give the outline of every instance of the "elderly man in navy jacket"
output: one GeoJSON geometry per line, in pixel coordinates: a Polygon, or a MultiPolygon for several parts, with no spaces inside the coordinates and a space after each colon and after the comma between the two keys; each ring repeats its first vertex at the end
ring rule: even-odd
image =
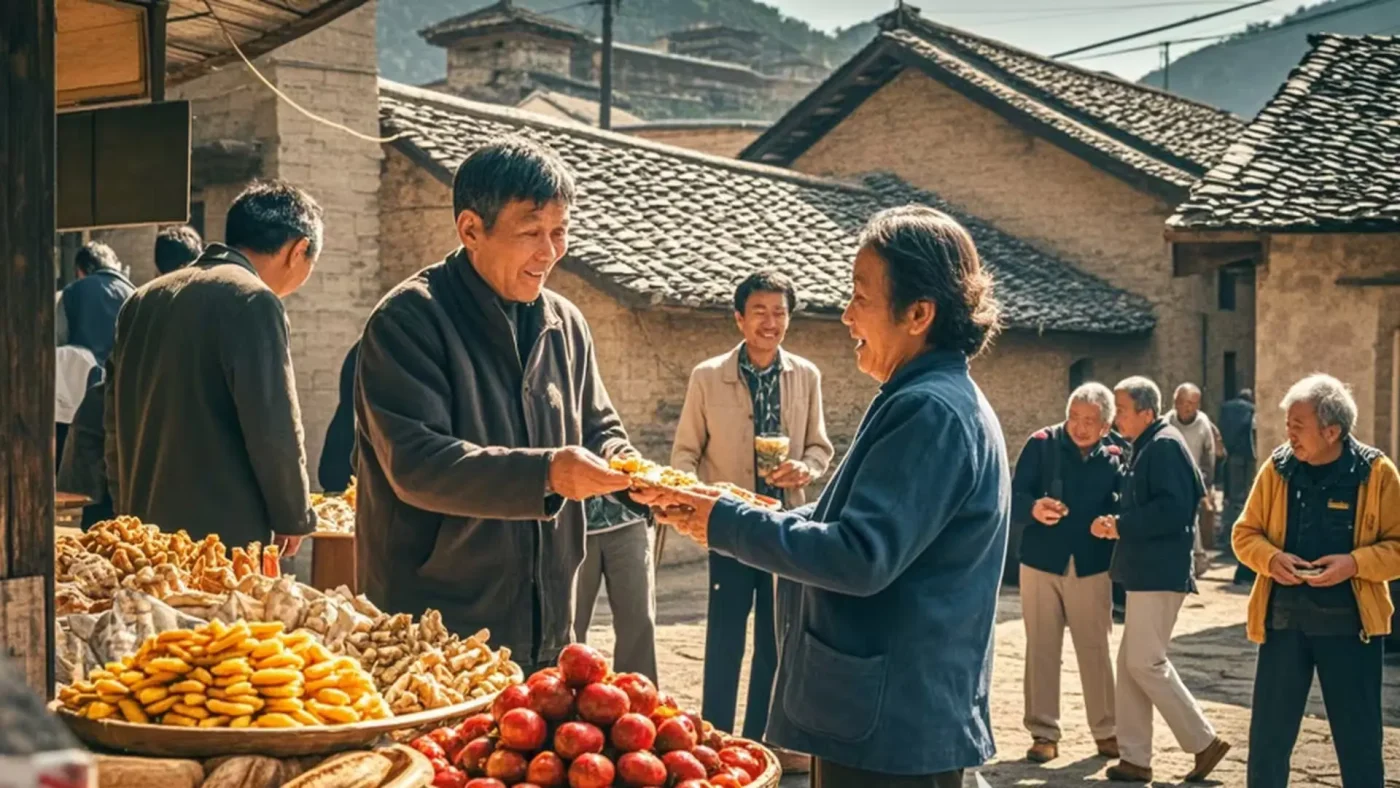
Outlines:
{"type": "Polygon", "coordinates": [[[1123,451],[1109,436],[1115,413],[1114,394],[1101,383],[1085,383],[1070,394],[1064,422],[1033,433],[1019,456],[1013,481],[1012,520],[1025,526],[1020,548],[1020,590],[1027,643],[1024,684],[1025,708],[1024,723],[1034,739],[1026,758],[1041,763],[1058,758],[1061,659],[1064,631],[1068,625],[1079,665],[1088,722],[1101,756],[1118,757],[1115,734],[1114,679],[1109,637],[1112,627],[1112,584],[1108,573],[1114,545],[1091,534],[1090,526],[1099,516],[1116,513],[1124,460],[1123,451]]]}
{"type": "Polygon", "coordinates": [[[1110,573],[1126,590],[1126,621],[1118,656],[1117,719],[1121,760],[1106,771],[1110,781],[1151,782],[1153,707],[1162,714],[1183,750],[1195,754],[1195,766],[1185,780],[1203,781],[1223,758],[1231,745],[1220,739],[1166,656],[1171,634],[1186,595],[1196,591],[1193,568],[1196,516],[1205,486],[1180,432],[1161,416],[1161,391],[1152,380],[1134,375],[1115,385],[1116,422],[1119,432],[1133,443],[1132,458],[1118,516],[1099,517],[1091,527],[1097,537],[1118,540],[1110,573]]]}
{"type": "Polygon", "coordinates": [[[633,496],[658,508],[662,519],[715,550],[799,584],[799,600],[780,629],[780,661],[766,738],[780,746],[814,754],[813,784],[821,788],[960,787],[963,769],[979,765],[994,752],[988,705],[996,600],[1006,546],[1010,504],[1008,464],[999,421],[969,374],[968,359],[983,350],[999,324],[990,277],[981,266],[971,239],[953,219],[926,207],[909,206],[877,214],[864,231],[854,266],[854,293],[842,318],[856,341],[857,366],[882,384],[843,462],[817,503],[784,513],[751,507],[715,491],[650,491],[633,496]]]}

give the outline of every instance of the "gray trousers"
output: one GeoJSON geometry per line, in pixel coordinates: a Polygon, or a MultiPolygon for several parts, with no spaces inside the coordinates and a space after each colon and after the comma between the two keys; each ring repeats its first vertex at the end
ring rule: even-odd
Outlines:
{"type": "Polygon", "coordinates": [[[890,775],[847,767],[817,757],[814,761],[810,783],[813,788],[960,788],[963,784],[963,770],[924,775],[890,775]]]}
{"type": "Polygon", "coordinates": [[[640,523],[587,537],[586,556],[578,576],[575,639],[585,643],[601,585],[605,582],[612,614],[615,639],[613,666],[616,672],[638,672],[657,682],[657,669],[655,635],[655,578],[651,542],[656,529],[640,523]]]}

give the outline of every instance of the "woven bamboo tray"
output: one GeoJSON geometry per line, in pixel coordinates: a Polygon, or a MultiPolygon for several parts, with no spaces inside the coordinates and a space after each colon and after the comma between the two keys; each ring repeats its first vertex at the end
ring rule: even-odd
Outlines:
{"type": "Polygon", "coordinates": [[[437,727],[488,709],[497,695],[493,694],[469,702],[385,719],[330,726],[310,726],[290,729],[220,728],[205,729],[133,723],[108,719],[92,720],[79,716],[56,702],[49,707],[83,743],[107,750],[148,756],[192,758],[206,758],[227,755],[262,755],[281,758],[334,753],[343,750],[369,747],[386,735],[437,727]]]}
{"type": "Polygon", "coordinates": [[[766,747],[752,742],[748,742],[762,752],[766,762],[764,771],[750,783],[749,788],[778,788],[783,772],[776,755],[766,747]]]}

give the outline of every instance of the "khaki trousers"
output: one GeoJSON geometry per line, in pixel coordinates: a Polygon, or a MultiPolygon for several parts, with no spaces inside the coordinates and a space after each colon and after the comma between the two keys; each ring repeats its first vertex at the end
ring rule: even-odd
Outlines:
{"type": "Polygon", "coordinates": [[[1066,575],[1062,576],[1020,565],[1020,591],[1027,642],[1024,684],[1025,708],[1024,725],[1033,737],[1057,742],[1061,739],[1060,716],[1060,682],[1064,630],[1068,625],[1079,668],[1089,727],[1095,739],[1102,740],[1115,736],[1115,686],[1109,639],[1112,626],[1112,584],[1107,571],[1087,577],[1077,576],[1072,557],[1066,575]]]}
{"type": "Polygon", "coordinates": [[[1123,636],[1117,659],[1117,735],[1122,760],[1137,766],[1151,768],[1154,707],[1161,713],[1182,749],[1191,754],[1200,753],[1213,742],[1217,734],[1192,695],[1184,685],[1167,656],[1171,635],[1186,594],[1174,592],[1142,592],[1128,591],[1123,636]]]}

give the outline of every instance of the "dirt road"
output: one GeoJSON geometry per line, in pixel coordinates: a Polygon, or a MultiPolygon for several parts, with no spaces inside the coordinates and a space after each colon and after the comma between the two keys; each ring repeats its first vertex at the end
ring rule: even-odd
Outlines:
{"type": "MultiPolygon", "coordinates": [[[[1218,785],[1245,788],[1244,770],[1255,648],[1244,638],[1245,592],[1227,584],[1234,567],[1219,563],[1202,583],[1202,593],[1187,600],[1175,632],[1171,658],[1222,736],[1236,745],[1213,776],[1218,785]]],[[[993,724],[1000,755],[978,771],[990,786],[1068,786],[1101,781],[1108,761],[1094,756],[1094,744],[1086,729],[1076,666],[1067,636],[1064,662],[1061,758],[1042,767],[1022,760],[1030,737],[1020,725],[1023,711],[1022,687],[1025,641],[1017,592],[1004,589],[999,603],[993,691],[993,724]]],[[[706,572],[704,563],[664,568],[658,580],[658,653],[662,685],[689,706],[699,709],[706,613],[706,572]]],[[[1315,686],[1294,756],[1292,788],[1342,788],[1321,697],[1315,686]]],[[[1400,788],[1400,660],[1393,656],[1387,660],[1385,681],[1387,788],[1400,788]]],[[[1156,786],[1175,786],[1191,767],[1191,757],[1180,751],[1159,716],[1156,726],[1154,770],[1159,777],[1156,786]]],[[[606,651],[612,645],[611,618],[602,600],[589,640],[606,651]]],[[[807,786],[806,777],[794,776],[783,779],[784,788],[807,786]]],[[[1115,652],[1122,627],[1114,627],[1115,652]]],[[[977,784],[970,775],[966,785],[977,784]]]]}

